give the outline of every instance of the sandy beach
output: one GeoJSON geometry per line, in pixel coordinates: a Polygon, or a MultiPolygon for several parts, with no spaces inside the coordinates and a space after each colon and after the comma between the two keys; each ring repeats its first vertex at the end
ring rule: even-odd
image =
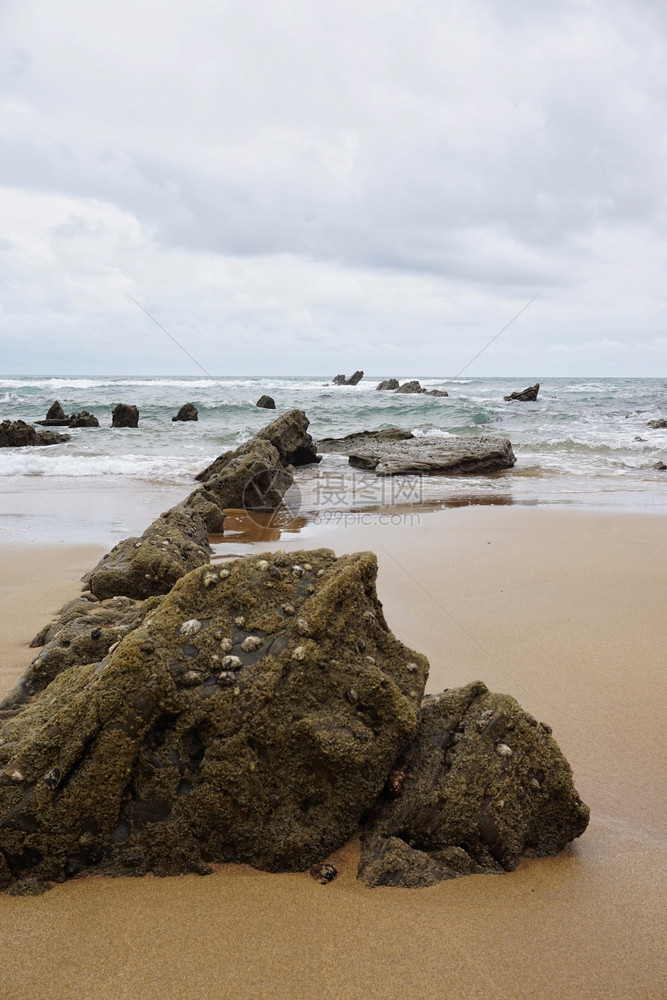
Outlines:
{"type": "MultiPolygon", "coordinates": [[[[378,589],[390,626],[401,640],[429,656],[431,672],[427,690],[433,692],[480,678],[493,690],[511,693],[536,717],[548,723],[572,766],[578,791],[591,808],[591,823],[584,836],[555,859],[524,860],[514,874],[460,878],[429,889],[370,889],[355,880],[358,846],[352,841],[331,858],[340,874],[325,888],[305,874],[272,875],[241,866],[219,866],[211,877],[116,879],[93,877],[60,885],[39,897],[0,896],[3,949],[0,997],[7,1000],[114,998],[246,998],[388,1000],[407,998],[661,998],[667,993],[664,959],[666,824],[664,724],[667,556],[667,521],[661,516],[541,508],[473,506],[404,518],[402,523],[350,523],[306,539],[292,534],[263,548],[327,545],[339,553],[372,548],[379,557],[378,589]]],[[[0,695],[10,690],[31,659],[30,639],[60,606],[78,593],[80,577],[101,555],[100,546],[0,546],[0,695]]]]}

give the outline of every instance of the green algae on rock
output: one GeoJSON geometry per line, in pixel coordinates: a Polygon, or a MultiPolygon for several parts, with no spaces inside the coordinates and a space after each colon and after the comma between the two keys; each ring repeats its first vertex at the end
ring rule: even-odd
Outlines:
{"type": "Polygon", "coordinates": [[[371,552],[337,558],[328,549],[304,552],[267,554],[220,566],[206,565],[188,573],[100,663],[78,664],[63,670],[0,729],[0,886],[21,892],[38,890],[88,870],[119,874],[207,872],[214,861],[235,860],[273,871],[306,870],[346,842],[381,791],[397,757],[415,736],[428,665],[425,658],[402,645],[389,631],[375,590],[376,558],[371,552]]]}
{"type": "Polygon", "coordinates": [[[423,700],[418,735],[394,767],[386,788],[363,832],[359,877],[371,886],[390,885],[412,887],[432,885],[444,879],[477,872],[499,872],[513,870],[524,852],[540,857],[554,855],[586,829],[590,815],[573,786],[571,769],[551,735],[551,729],[525,713],[512,696],[493,694],[480,681],[423,700]]]}

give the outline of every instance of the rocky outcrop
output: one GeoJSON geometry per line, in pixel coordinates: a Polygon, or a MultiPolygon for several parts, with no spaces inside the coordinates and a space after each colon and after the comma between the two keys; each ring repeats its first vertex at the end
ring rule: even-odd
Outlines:
{"type": "Polygon", "coordinates": [[[646,425],[654,429],[663,429],[667,428],[667,419],[663,418],[648,421],[646,425]]]}
{"type": "Polygon", "coordinates": [[[477,436],[440,438],[426,437],[412,437],[408,439],[379,439],[363,441],[337,450],[347,453],[350,465],[375,471],[377,475],[386,476],[409,473],[460,475],[467,474],[485,474],[504,470],[512,467],[516,461],[510,441],[506,439],[482,436],[477,436]]]}
{"type": "MultiPolygon", "coordinates": [[[[424,657],[403,646],[389,631],[375,590],[376,560],[370,552],[337,558],[327,549],[242,559],[224,567],[207,565],[183,577],[157,606],[98,662],[75,664],[59,672],[47,687],[4,723],[0,755],[0,887],[30,893],[84,872],[122,874],[208,872],[213,862],[234,860],[272,871],[307,870],[346,842],[383,787],[397,757],[414,739],[428,664],[424,657]]],[[[96,651],[85,644],[83,657],[96,651]]]]}
{"type": "MultiPolygon", "coordinates": [[[[168,592],[177,580],[193,569],[208,562],[211,552],[208,540],[209,524],[206,517],[186,502],[164,513],[151,524],[141,536],[124,539],[102,558],[86,580],[91,593],[100,600],[120,595],[141,599],[168,592]]],[[[219,516],[221,529],[223,520],[222,512],[215,505],[210,504],[219,516]]]]}
{"type": "Polygon", "coordinates": [[[172,417],[172,422],[181,421],[185,422],[190,421],[198,421],[198,411],[193,403],[190,402],[185,404],[181,407],[176,415],[172,417]]]}
{"type": "Polygon", "coordinates": [[[60,402],[56,400],[49,409],[46,414],[46,420],[68,421],[69,417],[65,414],[60,402]]]}
{"type": "Polygon", "coordinates": [[[308,430],[309,422],[304,412],[298,409],[293,409],[283,414],[258,432],[255,436],[236,449],[222,454],[196,477],[197,481],[205,482],[222,472],[233,459],[252,452],[259,440],[268,441],[277,451],[280,464],[284,467],[289,465],[296,466],[315,463],[320,461],[315,444],[308,430]]]}
{"type": "Polygon", "coordinates": [[[66,434],[60,434],[50,431],[36,431],[34,427],[21,420],[5,420],[0,423],[0,447],[15,447],[52,445],[66,442],[70,440],[70,436],[66,434]]]}
{"type": "Polygon", "coordinates": [[[444,390],[440,390],[436,389],[428,390],[421,386],[420,382],[417,380],[411,380],[400,385],[395,391],[399,394],[414,394],[427,395],[437,397],[447,397],[448,393],[444,390]]]}
{"type": "Polygon", "coordinates": [[[391,378],[382,381],[376,386],[376,390],[395,390],[399,388],[399,382],[396,378],[391,378]]]}
{"type": "Polygon", "coordinates": [[[336,375],[332,381],[336,385],[356,386],[363,377],[364,373],[362,370],[357,370],[348,378],[344,375],[336,375]]]}
{"type": "Polygon", "coordinates": [[[31,643],[31,647],[42,647],[15,688],[0,704],[0,722],[13,715],[53,681],[61,672],[71,667],[102,660],[131,630],[137,627],[159,604],[162,598],[156,597],[139,602],[126,597],[117,597],[101,602],[89,592],[65,605],[55,620],[44,627],[31,643]]]}
{"type": "Polygon", "coordinates": [[[339,453],[348,455],[356,449],[371,445],[380,445],[389,442],[401,441],[414,439],[412,432],[397,428],[392,427],[374,431],[364,431],[351,433],[341,438],[330,438],[320,439],[317,443],[317,448],[320,452],[329,453],[339,453]]]}
{"type": "Polygon", "coordinates": [[[502,398],[506,401],[536,401],[541,384],[537,383],[536,384],[518,392],[514,392],[502,398]]]}
{"type": "Polygon", "coordinates": [[[111,426],[115,428],[134,428],[138,427],[139,417],[139,409],[134,405],[119,403],[114,408],[112,412],[112,422],[111,426]]]}
{"type": "Polygon", "coordinates": [[[262,395],[256,403],[257,407],[269,409],[276,409],[275,400],[271,396],[267,395],[262,395]]]}
{"type": "Polygon", "coordinates": [[[419,731],[410,748],[396,761],[384,792],[363,832],[359,877],[372,886],[391,885],[411,888],[432,885],[444,879],[472,873],[512,871],[523,853],[544,857],[557,854],[568,842],[585,832],[590,811],[581,801],[573,784],[571,769],[551,735],[551,729],[525,713],[512,696],[491,694],[482,682],[476,682],[423,700],[419,731]]]}
{"type": "Polygon", "coordinates": [[[70,423],[70,417],[65,414],[59,401],[55,401],[46,413],[46,419],[35,421],[35,423],[41,426],[68,426],[70,423]]]}
{"type": "Polygon", "coordinates": [[[88,428],[100,426],[98,419],[88,411],[83,410],[78,413],[71,416],[69,420],[69,427],[73,428],[84,427],[88,428]]]}

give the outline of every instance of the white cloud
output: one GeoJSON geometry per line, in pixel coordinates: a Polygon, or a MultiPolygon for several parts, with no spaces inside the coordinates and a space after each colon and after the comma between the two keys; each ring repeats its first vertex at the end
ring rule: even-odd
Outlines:
{"type": "Polygon", "coordinates": [[[655,373],[667,360],[662,336],[667,318],[664,177],[666,173],[665,17],[649,0],[562,0],[549,5],[463,0],[436,5],[414,0],[370,0],[317,9],[303,0],[268,0],[247,6],[201,0],[93,5],[71,0],[52,6],[25,0],[3,5],[5,48],[0,53],[0,183],[0,251],[5,268],[1,336],[8,341],[20,331],[33,354],[4,346],[5,363],[37,369],[35,357],[94,370],[97,363],[150,372],[159,359],[136,341],[137,322],[146,321],[124,295],[128,290],[198,343],[209,358],[224,343],[223,370],[248,371],[279,364],[281,371],[384,370],[383,351],[404,371],[457,370],[542,287],[545,293],[474,365],[481,374],[554,374],[655,373]]]}

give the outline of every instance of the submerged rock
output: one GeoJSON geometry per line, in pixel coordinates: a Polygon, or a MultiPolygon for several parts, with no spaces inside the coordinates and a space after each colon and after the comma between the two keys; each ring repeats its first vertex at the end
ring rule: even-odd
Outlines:
{"type": "Polygon", "coordinates": [[[419,380],[413,380],[402,384],[395,389],[396,393],[401,394],[414,394],[427,395],[435,397],[448,397],[448,392],[444,390],[440,390],[436,389],[428,390],[421,386],[419,380]]]}
{"type": "Polygon", "coordinates": [[[667,419],[663,418],[654,419],[647,422],[647,426],[648,426],[654,429],[663,429],[667,428],[667,419]]]}
{"type": "Polygon", "coordinates": [[[198,421],[198,411],[196,407],[193,403],[190,402],[185,404],[181,407],[176,415],[172,417],[172,422],[181,421],[185,422],[192,421],[198,421]]]}
{"type": "Polygon", "coordinates": [[[412,887],[432,885],[444,879],[477,872],[501,872],[515,869],[522,854],[548,856],[557,854],[566,844],[583,833],[589,821],[589,809],[581,801],[573,784],[571,769],[551,735],[551,729],[529,716],[511,696],[490,693],[481,681],[423,700],[418,735],[393,768],[384,792],[363,832],[359,877],[371,886],[390,885],[412,887]]]}
{"type": "Polygon", "coordinates": [[[398,755],[414,739],[428,664],[424,657],[406,648],[390,633],[375,591],[376,559],[370,552],[336,558],[328,549],[243,559],[223,567],[207,565],[186,575],[145,619],[98,663],[71,665],[4,724],[0,746],[0,887],[26,893],[90,870],[118,874],[208,872],[213,862],[235,860],[273,871],[306,870],[346,842],[383,787],[398,755]]]}
{"type": "Polygon", "coordinates": [[[502,398],[506,401],[536,401],[541,384],[537,383],[535,385],[528,387],[522,391],[514,392],[502,398]]]}
{"type": "Polygon", "coordinates": [[[463,437],[437,438],[427,437],[393,440],[389,438],[362,441],[346,449],[349,463],[355,467],[373,470],[381,476],[421,472],[427,474],[440,474],[455,475],[489,473],[511,468],[516,462],[510,440],[483,436],[477,437],[467,436],[463,437]]]}
{"type": "Polygon", "coordinates": [[[70,440],[70,436],[66,434],[61,434],[50,431],[36,431],[34,427],[21,420],[5,420],[0,423],[0,447],[15,447],[52,445],[66,442],[70,440]]]}
{"type": "Polygon", "coordinates": [[[256,403],[257,407],[269,409],[276,409],[275,401],[272,396],[266,395],[262,395],[256,403]]]}
{"type": "Polygon", "coordinates": [[[138,427],[139,417],[139,409],[134,405],[119,403],[114,408],[112,412],[112,422],[111,426],[115,428],[134,428],[138,427]]]}
{"type": "Polygon", "coordinates": [[[376,390],[395,390],[399,388],[399,382],[396,378],[391,378],[382,381],[376,386],[376,390]]]}

